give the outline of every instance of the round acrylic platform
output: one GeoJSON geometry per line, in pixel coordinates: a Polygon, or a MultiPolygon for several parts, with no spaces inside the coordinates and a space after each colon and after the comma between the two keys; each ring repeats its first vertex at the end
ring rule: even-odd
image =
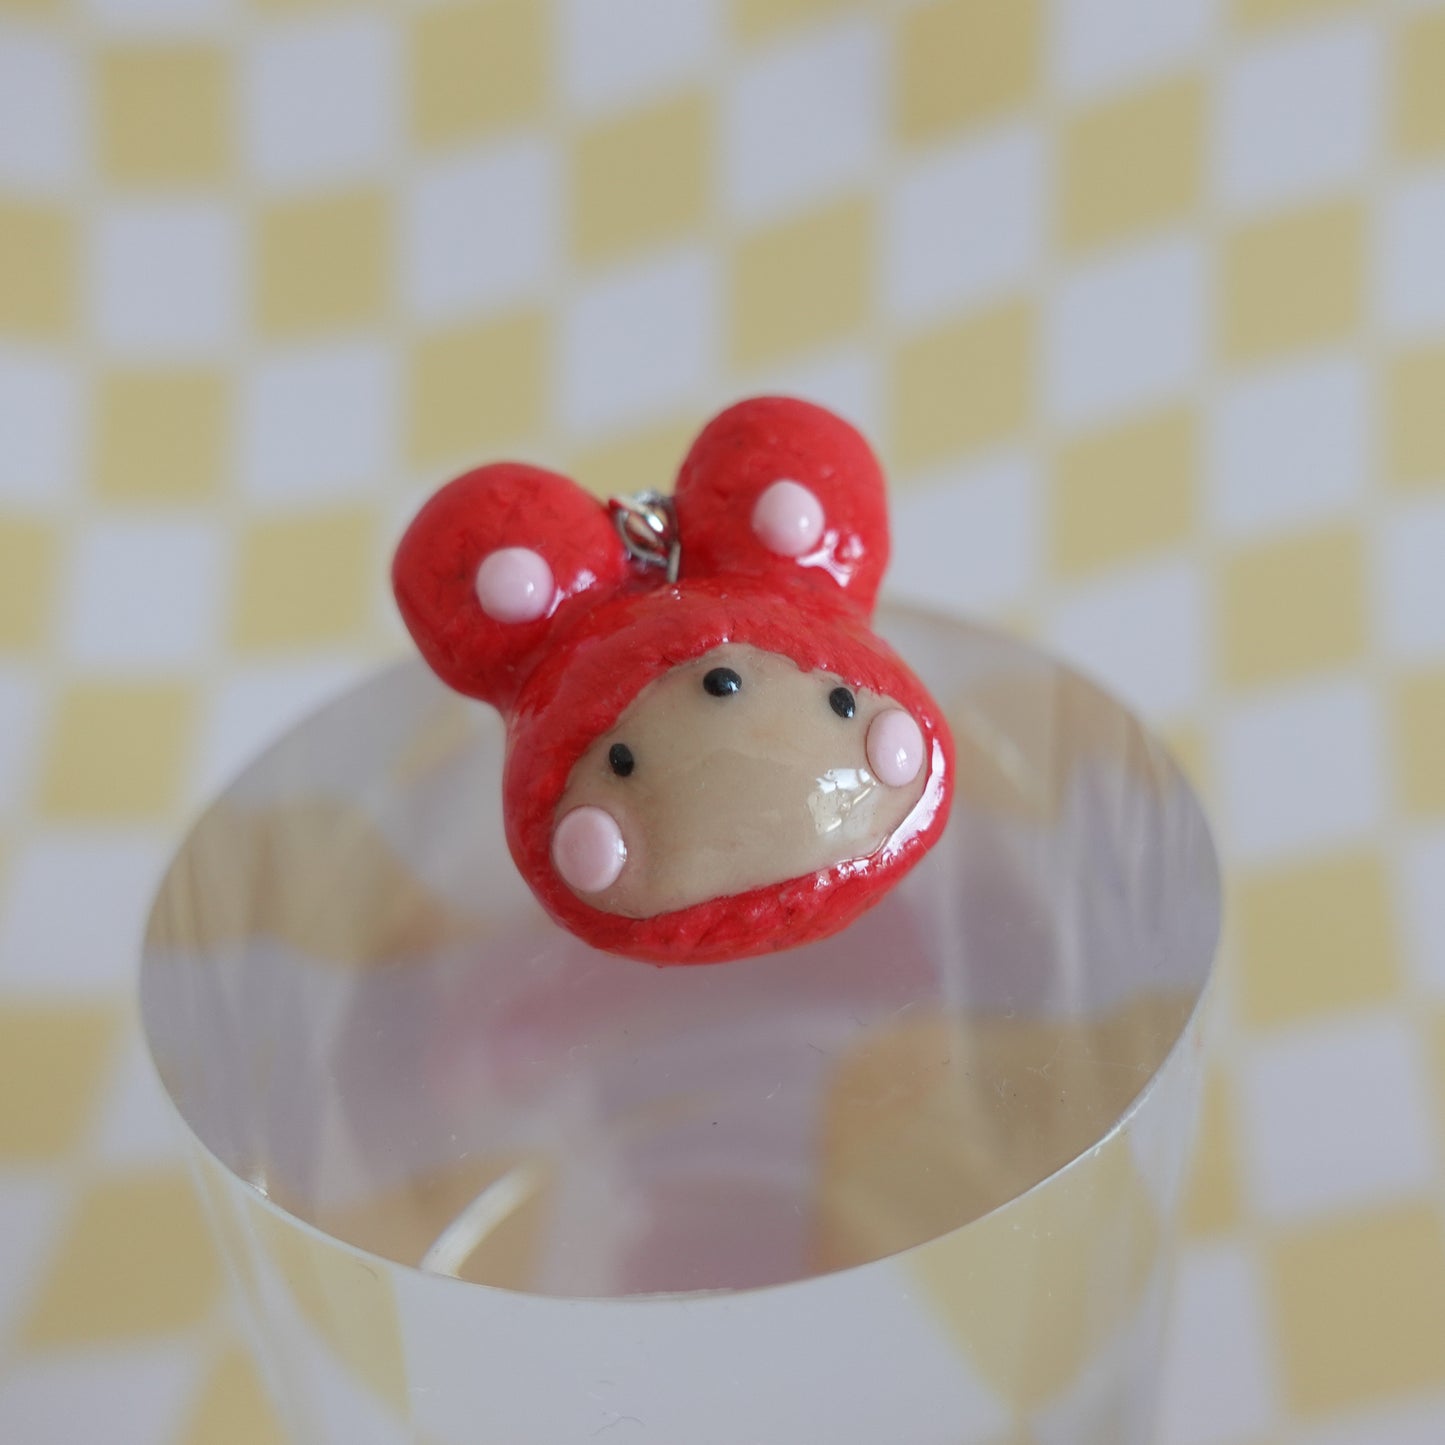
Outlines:
{"type": "Polygon", "coordinates": [[[947,709],[958,747],[957,797],[944,841],[880,906],[834,940],[758,960],[668,970],[593,952],[545,918],[510,865],[500,827],[501,728],[491,711],[450,696],[416,663],[387,669],[274,744],[205,814],[180,851],[155,904],[141,976],[145,1026],[163,1079],[192,1137],[203,1191],[246,1300],[272,1386],[300,1441],[563,1445],[602,1433],[653,1445],[941,1445],[1020,1439],[1142,1445],[1150,1433],[1170,1230],[1196,1093],[1198,1012],[1218,936],[1219,886],[1213,848],[1196,800],[1170,757],[1118,703],[1049,657],[998,636],[916,612],[887,612],[881,627],[947,709]]]}

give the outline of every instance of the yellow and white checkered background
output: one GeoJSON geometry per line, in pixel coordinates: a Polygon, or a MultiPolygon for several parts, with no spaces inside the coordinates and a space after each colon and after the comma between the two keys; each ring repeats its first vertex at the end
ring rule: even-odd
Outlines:
{"type": "Polygon", "coordinates": [[[666,485],[688,434],[718,405],[755,389],[787,389],[836,406],[871,432],[894,479],[897,593],[997,619],[1054,643],[1128,696],[1173,739],[1209,798],[1231,873],[1231,924],[1166,1383],[1165,1445],[1439,1445],[1445,1423],[1445,7],[1311,0],[461,0],[391,7],[325,0],[0,0],[0,1439],[8,1445],[261,1445],[281,1438],[230,1324],[216,1261],[136,1035],[131,997],[140,923],[164,857],[192,812],[260,742],[377,657],[400,650],[384,569],[402,518],[454,468],[506,453],[564,466],[597,489],[666,485]]]}

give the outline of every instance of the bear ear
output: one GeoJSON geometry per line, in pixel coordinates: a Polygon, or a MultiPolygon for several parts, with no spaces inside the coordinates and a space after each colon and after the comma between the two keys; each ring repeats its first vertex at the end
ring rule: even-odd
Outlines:
{"type": "Polygon", "coordinates": [[[507,710],[561,618],[573,609],[581,595],[615,587],[629,572],[626,552],[605,507],[566,477],[524,464],[502,463],[478,468],[448,483],[424,505],[403,536],[393,563],[393,587],[403,620],[427,663],[449,687],[507,710]]]}
{"type": "Polygon", "coordinates": [[[885,482],[878,462],[864,438],[847,422],[818,406],[790,398],[766,397],[740,402],[714,418],[697,438],[680,468],[675,495],[684,576],[740,574],[806,577],[839,589],[866,613],[871,613],[889,552],[885,482]]]}

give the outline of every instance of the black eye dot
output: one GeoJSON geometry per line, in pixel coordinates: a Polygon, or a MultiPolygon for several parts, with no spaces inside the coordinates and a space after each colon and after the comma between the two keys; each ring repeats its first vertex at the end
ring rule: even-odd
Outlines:
{"type": "Polygon", "coordinates": [[[730,668],[718,667],[707,672],[703,679],[704,689],[712,696],[721,697],[736,693],[740,690],[742,682],[740,675],[730,668]]]}
{"type": "Polygon", "coordinates": [[[837,686],[829,693],[829,703],[832,709],[840,718],[849,719],[854,718],[856,706],[854,694],[845,686],[837,686]]]}
{"type": "Polygon", "coordinates": [[[612,771],[619,777],[628,777],[634,772],[635,760],[632,752],[626,744],[620,742],[612,745],[608,754],[608,760],[612,771]]]}

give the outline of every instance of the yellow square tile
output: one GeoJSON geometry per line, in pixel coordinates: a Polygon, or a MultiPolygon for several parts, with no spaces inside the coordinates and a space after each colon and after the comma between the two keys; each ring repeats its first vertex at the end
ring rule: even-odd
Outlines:
{"type": "Polygon", "coordinates": [[[850,199],[746,237],[732,256],[731,359],[741,369],[766,364],[837,340],[862,327],[870,311],[874,243],[871,209],[866,201],[850,199]]]}
{"type": "Polygon", "coordinates": [[[1395,690],[1395,708],[1399,788],[1403,807],[1412,814],[1445,815],[1445,669],[1402,678],[1395,690]]]}
{"type": "Polygon", "coordinates": [[[94,129],[100,148],[101,169],[108,182],[124,185],[185,185],[225,179],[230,164],[232,99],[226,53],[217,47],[193,44],[122,45],[103,46],[99,58],[98,94],[99,110],[94,129]]]}
{"type": "Polygon", "coordinates": [[[177,1439],[178,1445],[294,1445],[281,1425],[248,1351],[234,1346],[224,1353],[212,1370],[177,1439]]]}
{"type": "Polygon", "coordinates": [[[1445,152],[1445,10],[1434,10],[1403,19],[1395,43],[1396,69],[1394,86],[1396,143],[1401,152],[1413,158],[1445,152]]]}
{"type": "Polygon", "coordinates": [[[1400,485],[1445,484],[1445,347],[1411,349],[1392,358],[1385,375],[1385,444],[1390,479],[1400,485]]]}
{"type": "Polygon", "coordinates": [[[1305,20],[1359,7],[1362,0],[1233,0],[1233,19],[1242,28],[1269,27],[1284,23],[1305,20]]]}
{"type": "Polygon", "coordinates": [[[1241,1219],[1234,1104],[1226,1081],[1220,1072],[1214,1071],[1207,1077],[1203,1090],[1199,1130],[1182,1204],[1182,1224],[1186,1234],[1196,1237],[1216,1235],[1236,1229],[1241,1219]]]}
{"type": "Polygon", "coordinates": [[[1204,165],[1204,111],[1202,85],[1193,77],[1181,76],[1085,109],[1071,118],[1063,131],[1061,161],[1060,230],[1065,245],[1078,248],[1099,246],[1176,222],[1192,213],[1199,201],[1204,165]]]}
{"type": "Polygon", "coordinates": [[[168,368],[104,372],[97,385],[95,439],[91,460],[92,485],[97,495],[107,501],[126,503],[182,503],[209,499],[217,493],[224,478],[230,437],[230,395],[225,376],[214,371],[168,368]]]}
{"type": "Polygon", "coordinates": [[[237,650],[256,650],[310,647],[355,641],[367,624],[372,602],[380,590],[383,571],[375,536],[375,519],[367,509],[339,509],[267,520],[249,526],[242,537],[237,557],[231,637],[237,650]]]}
{"type": "Polygon", "coordinates": [[[1222,343],[1229,360],[1255,361],[1294,350],[1324,346],[1344,340],[1360,328],[1363,307],[1365,228],[1360,203],[1348,201],[1329,203],[1255,222],[1229,236],[1223,250],[1223,286],[1222,343]]]}
{"type": "Polygon", "coordinates": [[[223,1280],[198,1201],[183,1169],[156,1169],[110,1176],[91,1185],[82,1196],[22,1328],[22,1340],[33,1349],[56,1349],[159,1337],[202,1325],[217,1304],[223,1280]]]}
{"type": "Polygon", "coordinates": [[[548,331],[546,317],[536,313],[520,313],[426,336],[416,344],[411,363],[409,411],[409,456],[419,469],[446,466],[470,466],[489,459],[496,449],[539,434],[545,414],[548,373],[548,331]]]}
{"type": "Polygon", "coordinates": [[[624,495],[648,489],[670,493],[680,464],[699,426],[697,417],[688,417],[629,434],[577,454],[569,464],[569,471],[578,483],[599,496],[624,495]]]}
{"type": "Polygon", "coordinates": [[[246,1208],[251,1236],[262,1245],[274,1269],[285,1282],[293,1303],[334,1359],[346,1367],[354,1380],[363,1384],[398,1419],[405,1417],[411,1405],[399,1316],[391,1277],[360,1258],[326,1247],[251,1200],[246,1208]]]}
{"type": "Polygon", "coordinates": [[[310,198],[272,205],[262,210],[257,235],[257,305],[261,328],[275,336],[348,328],[379,319],[387,307],[391,268],[390,222],[383,194],[367,190],[319,198],[310,198]]]}
{"type": "Polygon", "coordinates": [[[1299,1229],[1271,1243],[1268,1267],[1287,1402],[1297,1414],[1313,1417],[1362,1407],[1414,1391],[1438,1389],[1445,1384],[1445,1232],[1438,1209],[1424,1202],[1299,1229]]]}
{"type": "Polygon", "coordinates": [[[46,523],[19,518],[8,519],[0,513],[0,651],[37,648],[44,637],[54,598],[58,547],[54,528],[46,523]]]}
{"type": "Polygon", "coordinates": [[[1390,999],[1399,988],[1399,942],[1391,903],[1390,882],[1380,856],[1370,852],[1353,852],[1246,874],[1234,884],[1234,909],[1241,966],[1237,978],[1240,1013],[1251,1027],[1267,1027],[1328,1013],[1343,1013],[1390,999]]]}
{"type": "Polygon", "coordinates": [[[1052,522],[1052,550],[1055,569],[1068,576],[1088,572],[1179,544],[1189,537],[1196,516],[1197,442],[1194,415],[1183,407],[1171,409],[1068,441],[1056,459],[1052,522]]]}
{"type": "Polygon", "coordinates": [[[705,220],[711,161],[710,113],[706,96],[696,92],[609,120],[581,133],[573,149],[573,245],[576,256],[585,263],[598,263],[677,237],[701,226],[705,220]]]}
{"type": "Polygon", "coordinates": [[[1230,556],[1220,575],[1220,667],[1228,683],[1248,687],[1347,664],[1362,658],[1367,644],[1367,599],[1361,534],[1353,527],[1339,527],[1257,544],[1230,556]]]}
{"type": "Polygon", "coordinates": [[[92,1005],[53,1006],[8,1002],[0,1012],[0,1161],[9,1166],[59,1160],[80,1145],[85,1131],[100,1103],[118,1029],[115,1012],[92,1005]]]}
{"type": "Polygon", "coordinates": [[[1039,0],[935,0],[905,12],[899,24],[897,42],[897,129],[906,141],[926,141],[1027,104],[1037,83],[1042,27],[1039,0]]]}
{"type": "Polygon", "coordinates": [[[70,218],[58,207],[12,201],[0,194],[0,336],[51,339],[64,334],[72,325],[76,311],[77,275],[74,228],[70,218]]]}
{"type": "Polygon", "coordinates": [[[119,681],[78,683],[61,692],[53,715],[42,778],[41,805],[48,817],[70,820],[140,819],[163,816],[180,803],[194,725],[194,702],[189,690],[180,684],[119,681]]]}
{"type": "Polygon", "coordinates": [[[549,7],[534,0],[462,0],[419,11],[414,22],[412,60],[412,124],[415,137],[425,146],[449,145],[492,131],[540,119],[546,99],[549,7]]]}
{"type": "Polygon", "coordinates": [[[784,30],[840,12],[859,9],[865,0],[732,0],[731,11],[733,32],[744,42],[755,42],[767,39],[784,30]]]}
{"type": "Polygon", "coordinates": [[[1034,319],[1030,307],[1022,302],[1010,302],[949,323],[902,343],[893,369],[892,450],[901,470],[917,469],[993,445],[1024,432],[1031,413],[1034,358],[1034,319]]]}

